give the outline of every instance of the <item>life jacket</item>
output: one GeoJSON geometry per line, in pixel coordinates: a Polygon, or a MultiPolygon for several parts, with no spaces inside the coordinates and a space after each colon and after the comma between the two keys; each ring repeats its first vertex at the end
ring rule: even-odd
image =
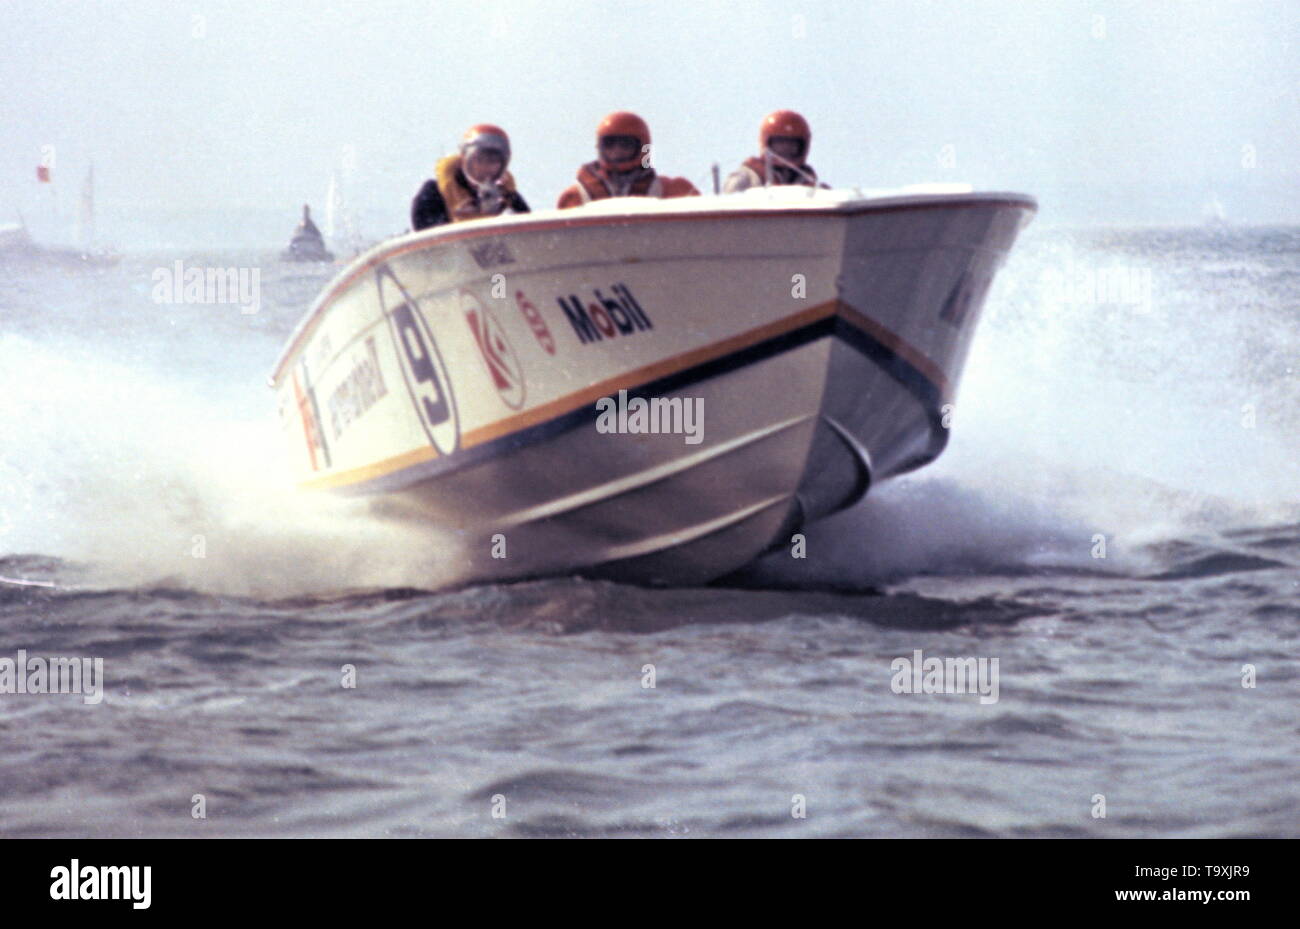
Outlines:
{"type": "Polygon", "coordinates": [[[688,179],[659,176],[653,169],[646,169],[635,177],[623,192],[616,192],[612,180],[598,160],[582,165],[577,174],[577,182],[562,193],[558,204],[560,208],[575,207],[592,201],[618,196],[641,196],[663,198],[698,195],[698,191],[688,179]]]}
{"type": "Polygon", "coordinates": [[[501,202],[501,209],[491,213],[485,213],[480,205],[477,193],[464,174],[461,165],[461,156],[457,154],[444,157],[436,164],[435,179],[446,206],[449,221],[453,222],[498,215],[516,192],[515,182],[509,171],[504,171],[497,183],[506,193],[501,202]]]}
{"type": "MultiPolygon", "coordinates": [[[[752,186],[768,186],[768,160],[762,156],[755,156],[745,159],[741,169],[746,170],[752,174],[752,186]]],[[[788,182],[777,181],[777,171],[781,166],[774,162],[771,165],[772,176],[771,185],[778,185],[785,184],[809,186],[820,186],[817,180],[817,174],[811,165],[805,164],[800,167],[809,177],[795,175],[795,180],[788,182]]]]}
{"type": "MultiPolygon", "coordinates": [[[[597,160],[581,166],[577,174],[578,187],[584,203],[615,196],[616,192],[609,176],[597,160]]],[[[662,196],[662,185],[654,169],[645,169],[636,176],[621,194],[628,196],[646,196],[657,197],[662,196]]]]}

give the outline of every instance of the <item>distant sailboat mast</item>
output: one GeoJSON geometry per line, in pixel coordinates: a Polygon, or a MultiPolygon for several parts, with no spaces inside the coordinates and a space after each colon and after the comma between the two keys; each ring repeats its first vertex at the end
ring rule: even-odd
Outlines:
{"type": "Polygon", "coordinates": [[[362,250],[362,239],[356,210],[347,202],[347,193],[354,175],[351,156],[345,148],[345,153],[331,174],[327,194],[322,232],[327,242],[340,254],[355,255],[362,250]]]}
{"type": "Polygon", "coordinates": [[[1212,194],[1202,207],[1202,219],[1204,223],[1211,225],[1225,225],[1227,220],[1225,207],[1217,195],[1212,194]]]}
{"type": "Polygon", "coordinates": [[[93,164],[90,164],[82,188],[76,226],[76,245],[81,248],[89,248],[93,243],[95,235],[94,222],[94,187],[93,164]]]}
{"type": "Polygon", "coordinates": [[[325,213],[322,232],[328,241],[335,244],[337,233],[337,224],[338,215],[341,211],[342,204],[337,172],[333,172],[330,178],[326,199],[325,213]]]}

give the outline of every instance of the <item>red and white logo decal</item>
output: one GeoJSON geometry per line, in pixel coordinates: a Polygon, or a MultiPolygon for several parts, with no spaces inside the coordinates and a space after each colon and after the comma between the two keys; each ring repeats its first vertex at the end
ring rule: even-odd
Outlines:
{"type": "Polygon", "coordinates": [[[519,308],[540,345],[549,354],[556,354],[556,343],[546,323],[537,307],[528,299],[522,290],[516,292],[515,297],[519,308]]]}
{"type": "Polygon", "coordinates": [[[479,348],[493,383],[505,403],[513,409],[519,409],[523,404],[525,389],[522,367],[499,322],[472,292],[463,289],[460,293],[460,305],[479,348]]]}
{"type": "Polygon", "coordinates": [[[304,391],[300,383],[298,369],[292,371],[292,381],[296,402],[302,422],[304,437],[309,455],[312,472],[320,470],[321,466],[329,467],[329,459],[314,408],[314,397],[310,390],[304,391]],[[321,454],[318,462],[318,450],[321,454]]]}

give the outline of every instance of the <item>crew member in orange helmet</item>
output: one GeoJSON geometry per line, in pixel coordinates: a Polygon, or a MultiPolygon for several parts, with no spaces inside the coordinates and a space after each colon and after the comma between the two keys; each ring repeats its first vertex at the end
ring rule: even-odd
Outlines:
{"type": "Polygon", "coordinates": [[[558,208],[575,207],[594,200],[618,196],[676,197],[698,196],[699,192],[688,179],[660,176],[650,165],[650,131],[645,121],[633,113],[620,111],[606,116],[597,127],[597,160],[583,165],[578,171],[577,182],[562,193],[558,202],[558,208]]]}
{"type": "Polygon", "coordinates": [[[457,154],[441,158],[435,168],[435,178],[426,181],[411,204],[411,223],[414,231],[447,223],[498,215],[508,210],[517,213],[530,212],[529,207],[516,190],[514,179],[506,168],[510,159],[510,141],[504,130],[488,123],[471,126],[463,136],[457,154]]]}
{"type": "Polygon", "coordinates": [[[745,160],[741,167],[727,177],[723,187],[723,193],[733,193],[760,186],[795,185],[822,187],[829,186],[819,182],[815,170],[806,161],[811,142],[811,130],[806,120],[799,114],[790,110],[778,110],[765,117],[760,125],[760,154],[745,160]]]}

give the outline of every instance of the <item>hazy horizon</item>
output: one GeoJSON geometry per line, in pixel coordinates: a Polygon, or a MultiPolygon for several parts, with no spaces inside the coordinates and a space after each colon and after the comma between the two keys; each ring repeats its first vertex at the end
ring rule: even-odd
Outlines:
{"type": "Polygon", "coordinates": [[[1035,194],[1045,223],[1196,223],[1214,198],[1235,224],[1300,222],[1300,61],[1300,5],[1277,2],[1122,3],[1111,0],[1036,4],[902,0],[845,7],[760,2],[743,6],[662,4],[374,3],[359,7],[202,2],[176,7],[150,0],[107,4],[10,2],[4,6],[4,144],[0,162],[0,222],[47,208],[49,191],[36,183],[35,169],[52,145],[59,196],[67,209],[93,159],[104,239],[113,239],[112,220],[178,211],[283,212],[290,224],[302,202],[323,203],[331,172],[346,165],[351,204],[368,216],[372,235],[401,231],[411,194],[469,123],[495,121],[511,132],[515,156],[511,168],[534,208],[548,207],[592,152],[594,123],[608,110],[639,111],[653,127],[656,168],[706,187],[713,161],[727,170],[754,150],[758,119],[778,106],[801,110],[814,127],[811,162],[835,185],[874,187],[944,180],[1035,194]]]}

